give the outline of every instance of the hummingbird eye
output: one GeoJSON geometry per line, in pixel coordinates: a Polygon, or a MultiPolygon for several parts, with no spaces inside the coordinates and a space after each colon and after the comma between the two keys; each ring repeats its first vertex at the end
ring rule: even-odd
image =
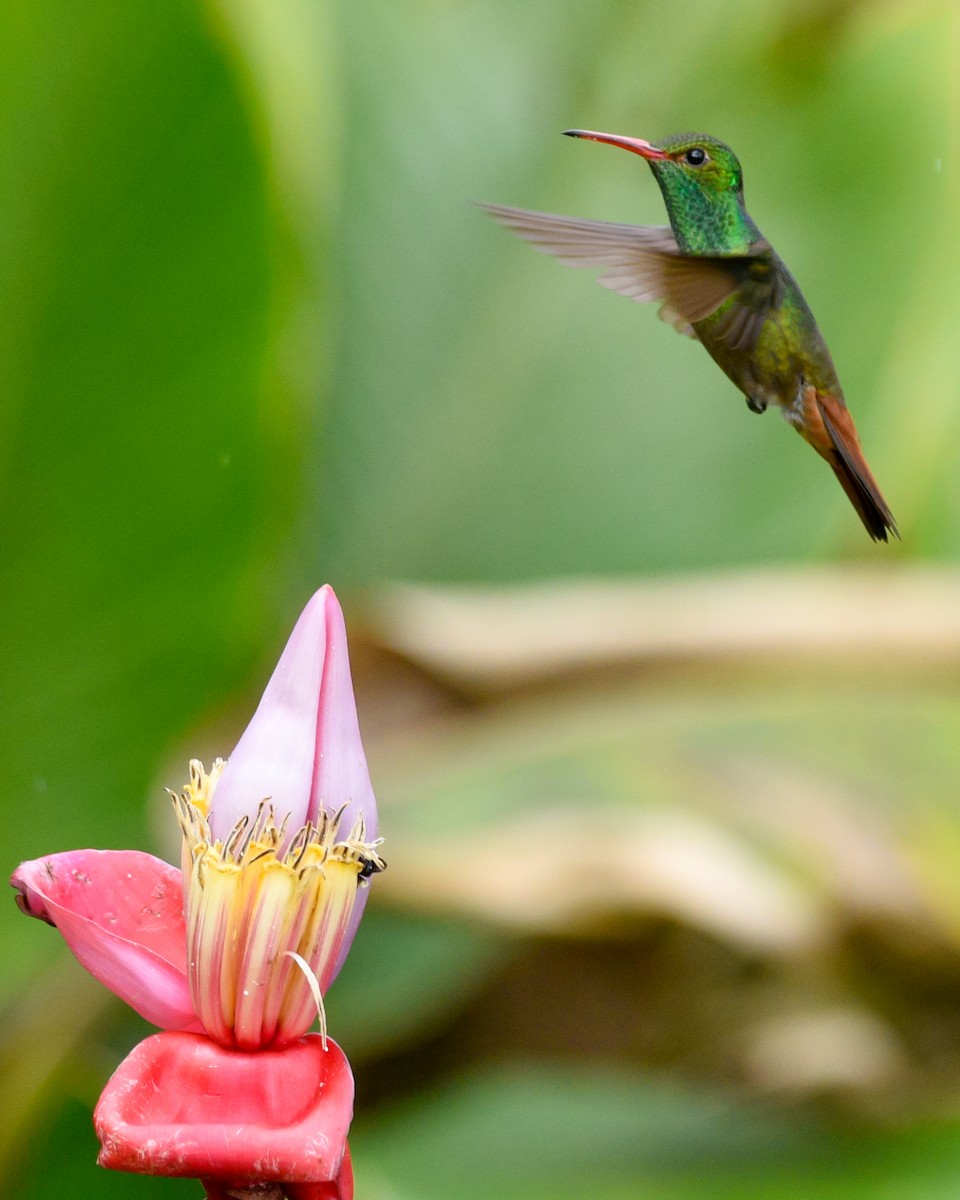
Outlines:
{"type": "Polygon", "coordinates": [[[683,156],[685,162],[690,165],[696,167],[702,165],[707,159],[707,153],[700,147],[692,147],[685,152],[683,156]]]}

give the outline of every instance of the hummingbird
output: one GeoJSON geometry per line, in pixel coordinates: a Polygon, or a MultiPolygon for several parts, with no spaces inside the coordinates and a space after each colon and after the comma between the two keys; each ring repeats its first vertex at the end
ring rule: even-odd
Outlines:
{"type": "Polygon", "coordinates": [[[573,128],[564,134],[620,147],[646,159],[663,194],[670,226],[642,226],[595,221],[490,204],[481,205],[489,214],[537,248],[570,266],[604,268],[597,282],[638,302],[660,301],[659,315],[682,333],[698,340],[745,397],[749,410],[760,415],[773,403],[785,419],[828,462],[872,539],[887,542],[889,532],[899,537],[892,515],[867,464],[826,343],[793,275],[760,232],[745,206],[742,169],[737,156],[725,143],[705,134],[677,134],[654,144],[643,139],[573,128]]]}

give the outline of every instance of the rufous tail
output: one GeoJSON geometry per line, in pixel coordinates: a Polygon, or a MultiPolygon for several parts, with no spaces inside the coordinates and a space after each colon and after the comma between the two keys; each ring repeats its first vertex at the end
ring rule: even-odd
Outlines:
{"type": "Polygon", "coordinates": [[[811,387],[806,398],[816,402],[807,406],[808,425],[804,435],[829,463],[872,539],[887,542],[889,533],[899,537],[896,523],[863,455],[853,421],[843,401],[829,394],[819,393],[811,387]]]}

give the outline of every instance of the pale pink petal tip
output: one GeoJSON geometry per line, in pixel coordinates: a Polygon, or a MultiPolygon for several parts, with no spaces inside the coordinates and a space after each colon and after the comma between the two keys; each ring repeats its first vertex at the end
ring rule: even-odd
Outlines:
{"type": "Polygon", "coordinates": [[[342,610],[332,590],[327,610],[326,655],[318,711],[316,740],[317,748],[312,787],[310,815],[314,820],[320,808],[333,812],[344,808],[339,834],[344,837],[349,833],[358,817],[363,816],[366,841],[374,841],[377,835],[377,809],[362,743],[351,676],[346,630],[342,610]]]}
{"type": "Polygon", "coordinates": [[[288,829],[292,832],[308,821],[316,821],[322,808],[331,813],[344,809],[339,835],[346,838],[360,815],[364,818],[366,840],[374,840],[377,832],[376,805],[363,750],[350,671],[346,632],[342,611],[333,590],[326,585],[313,595],[297,622],[252,719],[226,765],[215,793],[210,821],[214,836],[223,840],[242,816],[254,817],[262,800],[270,799],[279,823],[289,815],[288,829]]]}
{"type": "Polygon", "coordinates": [[[10,880],[19,893],[18,902],[23,911],[56,926],[77,959],[93,975],[150,1022],[162,1028],[201,1030],[192,1004],[186,970],[186,943],[181,872],[161,860],[139,851],[76,850],[22,863],[10,880]]]}
{"type": "Polygon", "coordinates": [[[264,692],[260,704],[227,763],[216,789],[210,819],[213,836],[224,839],[242,815],[254,816],[261,801],[271,799],[279,823],[289,814],[288,828],[293,832],[307,821],[316,753],[317,717],[326,656],[328,611],[332,605],[338,608],[332,591],[327,585],[315,593],[300,616],[264,692]]]}
{"type": "MultiPolygon", "coordinates": [[[[93,1118],[102,1149],[98,1160],[103,1167],[139,1173],[231,1181],[235,1186],[269,1183],[309,1184],[337,1180],[341,1173],[353,1107],[353,1079],[347,1060],[336,1043],[311,1034],[282,1049],[246,1053],[222,1047],[208,1038],[184,1033],[159,1033],[139,1044],[121,1064],[105,1088],[93,1118]]],[[[290,1189],[288,1195],[337,1196],[337,1191],[290,1189]]],[[[342,1191],[342,1200],[353,1192],[342,1191]]]]}

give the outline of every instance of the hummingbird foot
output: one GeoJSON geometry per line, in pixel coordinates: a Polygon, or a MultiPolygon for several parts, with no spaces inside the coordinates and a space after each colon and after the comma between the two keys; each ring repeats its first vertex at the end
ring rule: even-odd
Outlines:
{"type": "Polygon", "coordinates": [[[752,396],[748,395],[746,398],[746,403],[751,412],[758,414],[763,414],[767,409],[768,403],[764,398],[757,396],[752,396]]]}

